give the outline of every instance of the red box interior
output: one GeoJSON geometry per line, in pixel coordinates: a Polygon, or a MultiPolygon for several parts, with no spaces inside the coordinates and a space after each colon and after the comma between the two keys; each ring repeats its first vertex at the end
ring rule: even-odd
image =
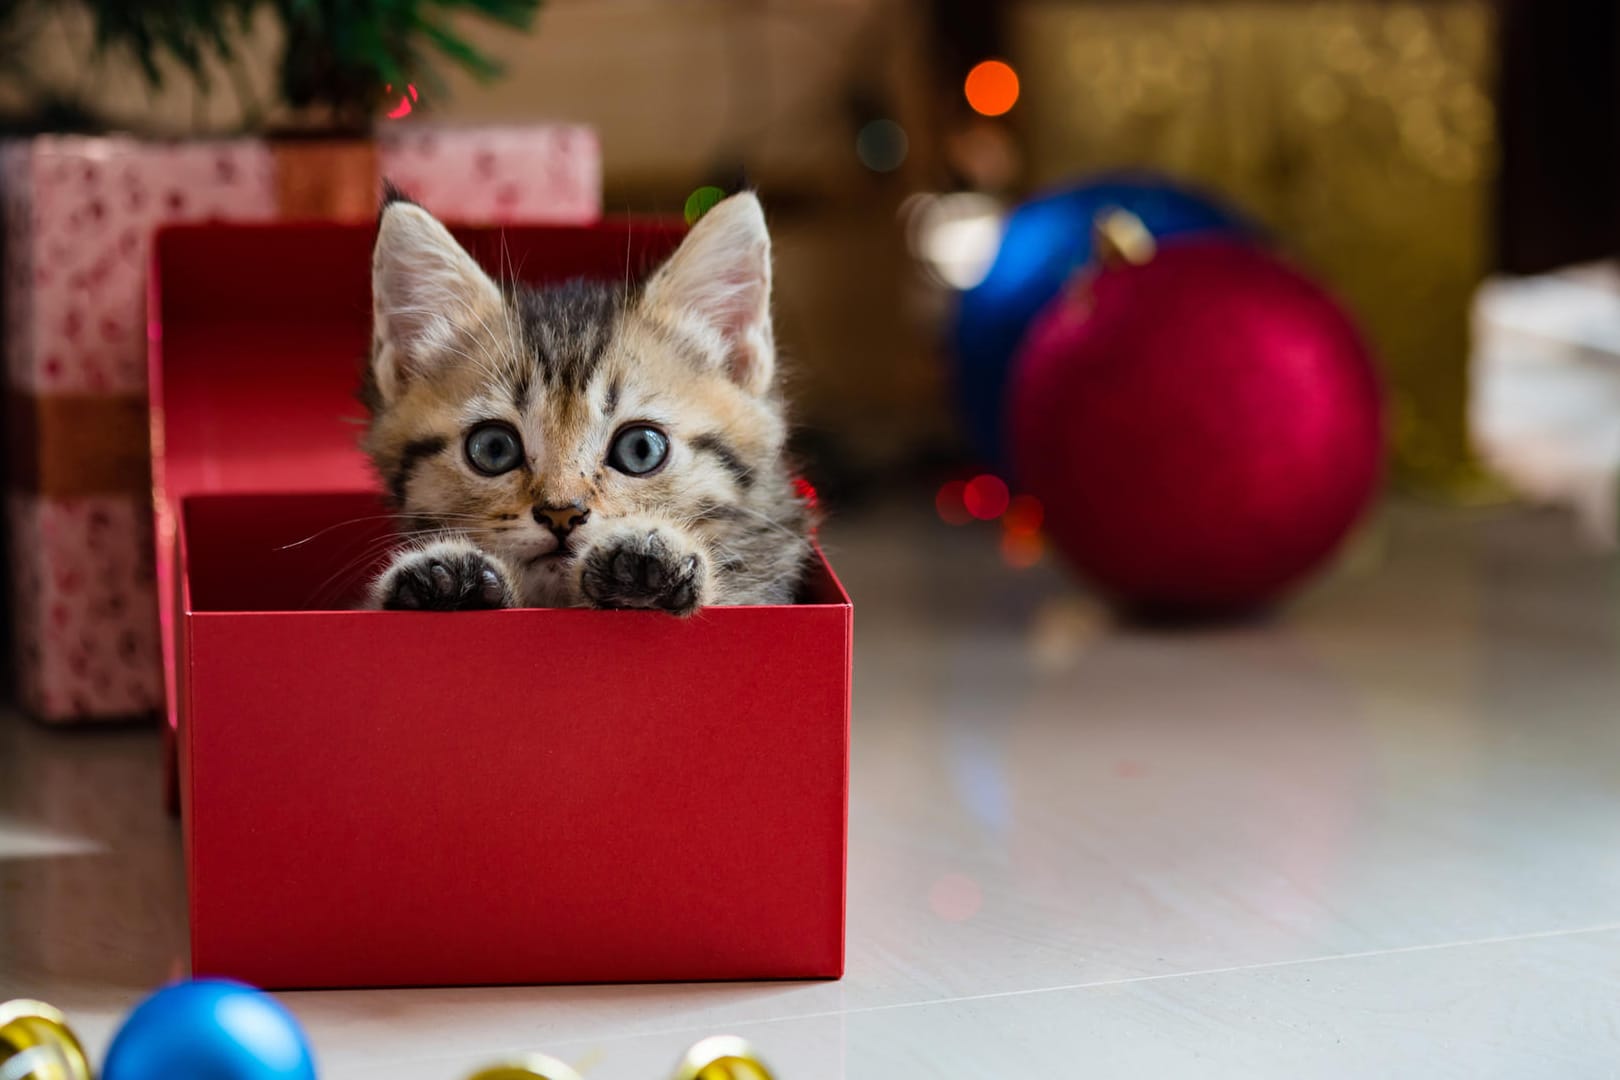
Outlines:
{"type": "MultiPolygon", "coordinates": [[[[284,987],[837,976],[842,971],[851,607],[829,566],[819,561],[798,605],[706,609],[688,621],[653,613],[531,609],[446,614],[352,611],[362,583],[388,551],[390,523],[356,445],[360,408],[353,396],[368,337],[370,229],[344,226],[203,226],[160,233],[153,276],[152,373],[159,535],[190,894],[194,971],[284,987]]],[[[517,267],[529,281],[645,271],[679,242],[678,228],[624,221],[587,228],[478,229],[459,234],[488,267],[517,267]]]]}

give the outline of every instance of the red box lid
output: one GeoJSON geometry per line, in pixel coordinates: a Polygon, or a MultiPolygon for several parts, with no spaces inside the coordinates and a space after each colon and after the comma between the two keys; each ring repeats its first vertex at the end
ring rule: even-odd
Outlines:
{"type": "MultiPolygon", "coordinates": [[[[149,357],[155,493],[159,511],[171,511],[187,495],[199,493],[358,490],[377,486],[357,445],[365,414],[356,396],[369,345],[371,314],[370,277],[374,227],[327,224],[215,225],[170,226],[157,234],[149,299],[149,357]]],[[[533,285],[585,276],[615,281],[647,273],[672,251],[685,231],[678,225],[656,220],[622,220],[577,227],[453,228],[458,239],[496,277],[505,267],[533,285]]]]}

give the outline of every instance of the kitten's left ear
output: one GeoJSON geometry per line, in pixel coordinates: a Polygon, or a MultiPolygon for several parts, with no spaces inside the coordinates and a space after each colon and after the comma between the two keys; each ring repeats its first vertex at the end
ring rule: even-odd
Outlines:
{"type": "Polygon", "coordinates": [[[769,390],[774,376],[775,354],[770,308],[771,274],[769,236],[759,201],[752,192],[744,192],[721,201],[699,220],[668,262],[648,281],[643,302],[651,313],[693,337],[731,379],[748,392],[759,396],[769,390]]]}
{"type": "Polygon", "coordinates": [[[486,325],[502,303],[500,289],[436,218],[391,190],[382,210],[373,257],[374,352],[372,370],[382,400],[389,402],[410,379],[430,374],[455,362],[465,351],[456,342],[486,325]]]}

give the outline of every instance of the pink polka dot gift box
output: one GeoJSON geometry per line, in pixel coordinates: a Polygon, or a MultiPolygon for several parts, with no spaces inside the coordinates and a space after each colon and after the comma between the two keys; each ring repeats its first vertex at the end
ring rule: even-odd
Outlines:
{"type": "Polygon", "coordinates": [[[157,712],[164,695],[153,565],[148,421],[146,402],[146,279],[154,229],[167,224],[210,221],[367,220],[373,217],[382,176],[467,224],[580,224],[597,220],[601,209],[600,150],[592,130],[567,125],[455,128],[398,123],[369,140],[223,140],[158,143],[125,136],[44,136],[0,144],[0,310],[5,314],[0,343],[6,358],[6,525],[9,536],[10,631],[20,704],[37,718],[56,723],[128,718],[157,712]]]}

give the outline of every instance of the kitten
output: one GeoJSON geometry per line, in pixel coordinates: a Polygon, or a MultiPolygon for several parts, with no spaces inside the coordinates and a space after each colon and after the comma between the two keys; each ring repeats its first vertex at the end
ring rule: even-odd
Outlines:
{"type": "Polygon", "coordinates": [[[783,456],[787,425],[778,390],[770,302],[770,242],[760,204],[752,193],[735,194],[700,219],[670,259],[640,288],[578,280],[554,287],[498,286],[427,211],[390,191],[382,211],[373,259],[374,345],[364,395],[372,419],[363,440],[410,540],[371,586],[369,606],[390,609],[460,610],[525,606],[657,609],[686,617],[705,605],[791,603],[808,559],[811,516],[783,456]]]}

